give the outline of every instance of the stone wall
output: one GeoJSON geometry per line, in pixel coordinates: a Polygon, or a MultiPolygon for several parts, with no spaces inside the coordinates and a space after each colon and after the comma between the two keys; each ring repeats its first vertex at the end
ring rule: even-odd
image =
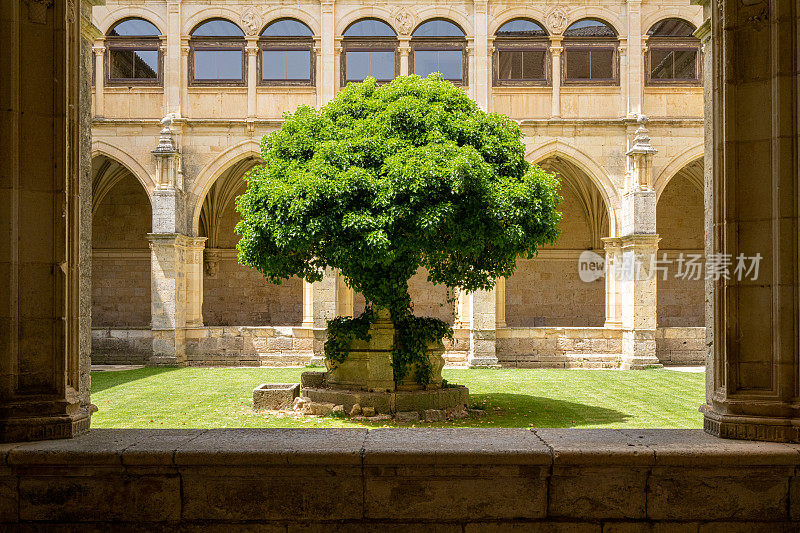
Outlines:
{"type": "Polygon", "coordinates": [[[797,445],[721,440],[697,430],[455,429],[224,429],[216,430],[96,430],[71,440],[6,445],[0,448],[0,485],[3,489],[0,523],[5,529],[78,531],[118,529],[149,531],[187,530],[332,531],[429,531],[471,533],[491,531],[572,531],[594,533],[617,531],[797,531],[800,526],[800,502],[794,493],[799,484],[800,449],[797,445]]]}
{"type": "Polygon", "coordinates": [[[150,296],[151,289],[149,244],[146,237],[151,227],[151,206],[147,193],[132,174],[128,174],[115,185],[94,209],[92,231],[93,262],[92,267],[92,326],[114,327],[118,328],[148,326],[151,321],[150,296]]]}
{"type": "Polygon", "coordinates": [[[116,364],[139,365],[147,364],[152,354],[152,345],[153,335],[149,328],[134,329],[108,328],[92,328],[92,341],[91,360],[92,364],[116,364]]]}
{"type": "Polygon", "coordinates": [[[655,338],[656,342],[656,353],[660,362],[665,365],[705,365],[706,351],[706,327],[665,327],[657,329],[655,338]]]}
{"type": "Polygon", "coordinates": [[[313,352],[313,333],[312,329],[285,327],[237,327],[207,327],[186,329],[186,353],[187,363],[191,366],[302,366],[310,363],[313,352]]]}

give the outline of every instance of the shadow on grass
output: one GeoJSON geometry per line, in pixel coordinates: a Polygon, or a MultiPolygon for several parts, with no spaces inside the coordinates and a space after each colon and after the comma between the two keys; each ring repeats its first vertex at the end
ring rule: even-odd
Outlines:
{"type": "MultiPolygon", "coordinates": [[[[470,393],[470,408],[485,410],[485,415],[443,422],[429,423],[423,422],[415,423],[415,427],[482,427],[505,428],[569,428],[624,423],[633,416],[617,410],[550,398],[510,393],[470,393]]],[[[377,423],[363,422],[357,425],[370,426],[387,426],[407,427],[407,424],[397,424],[391,421],[382,421],[377,423]]]]}
{"type": "Polygon", "coordinates": [[[91,374],[91,393],[97,393],[105,390],[111,388],[141,379],[181,369],[181,367],[146,367],[137,369],[118,371],[93,371],[91,374]]]}

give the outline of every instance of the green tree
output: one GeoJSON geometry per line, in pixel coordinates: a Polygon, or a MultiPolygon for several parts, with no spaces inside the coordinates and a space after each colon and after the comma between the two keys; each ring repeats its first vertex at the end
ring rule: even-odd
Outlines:
{"type": "MultiPolygon", "coordinates": [[[[276,284],[295,275],[312,282],[321,279],[323,267],[338,268],[349,287],[363,294],[369,304],[388,309],[399,332],[394,355],[395,379],[411,361],[425,365],[424,344],[451,331],[442,321],[414,318],[407,282],[421,266],[428,270],[428,281],[470,291],[491,288],[498,277],[512,275],[517,257],[532,257],[541,244],[554,242],[558,235],[558,183],[555,177],[526,162],[519,127],[505,116],[484,112],[458,88],[434,74],[424,79],[412,75],[380,87],[373,79],[349,85],[319,111],[305,105],[286,117],[282,128],[261,140],[263,164],[247,175],[247,191],[236,202],[242,221],[237,225],[239,262],[255,268],[276,284]]],[[[346,356],[346,346],[353,334],[361,336],[373,315],[368,311],[361,321],[338,319],[330,324],[326,355],[336,362],[346,356]]]]}

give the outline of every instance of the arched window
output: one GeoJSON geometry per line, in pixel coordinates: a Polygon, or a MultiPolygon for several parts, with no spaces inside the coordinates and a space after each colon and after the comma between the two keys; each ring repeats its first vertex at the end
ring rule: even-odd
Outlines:
{"type": "Polygon", "coordinates": [[[377,19],[362,19],[352,24],[344,31],[342,43],[344,48],[341,57],[341,82],[343,86],[350,82],[359,82],[369,77],[373,77],[379,82],[388,82],[394,79],[398,71],[398,62],[397,51],[398,41],[395,31],[386,23],[377,19]]]}
{"type": "Polygon", "coordinates": [[[159,85],[162,79],[162,61],[160,49],[160,32],[156,26],[146,20],[138,18],[129,18],[116,23],[108,32],[105,40],[106,46],[105,83],[110,86],[159,85]]]}
{"type": "Polygon", "coordinates": [[[458,85],[467,85],[467,75],[466,40],[464,31],[455,24],[449,21],[441,19],[433,19],[423,23],[413,32],[411,41],[412,49],[411,61],[413,73],[423,77],[435,72],[441,73],[442,77],[458,85]]]}
{"type": "Polygon", "coordinates": [[[263,85],[302,85],[306,86],[314,84],[315,64],[313,50],[314,46],[313,33],[308,26],[301,22],[293,19],[280,19],[269,24],[261,34],[260,42],[259,83],[263,85]]]}
{"type": "Polygon", "coordinates": [[[503,86],[547,85],[550,81],[549,54],[549,40],[546,32],[541,25],[533,21],[525,19],[514,19],[504,24],[497,30],[494,41],[493,68],[493,75],[494,85],[503,86]]]}
{"type": "Polygon", "coordinates": [[[700,81],[700,41],[693,34],[696,28],[687,21],[676,18],[670,18],[658,22],[649,29],[647,42],[648,48],[646,56],[648,77],[646,82],[650,85],[698,85],[700,81]]]}
{"type": "Polygon", "coordinates": [[[619,82],[618,68],[618,39],[616,31],[606,23],[596,19],[583,19],[572,24],[564,33],[563,45],[564,49],[563,62],[563,79],[566,84],[580,84],[613,85],[619,82]]]}
{"type": "Polygon", "coordinates": [[[246,85],[246,64],[244,51],[245,45],[244,33],[238,26],[231,22],[223,19],[212,19],[203,22],[191,32],[189,62],[189,77],[191,85],[246,85]]]}

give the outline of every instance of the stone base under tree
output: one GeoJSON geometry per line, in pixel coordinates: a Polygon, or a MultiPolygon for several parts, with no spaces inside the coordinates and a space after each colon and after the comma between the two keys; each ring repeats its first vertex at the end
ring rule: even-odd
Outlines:
{"type": "Polygon", "coordinates": [[[425,416],[425,411],[434,410],[443,411],[447,414],[456,413],[465,413],[468,406],[468,389],[463,386],[454,386],[431,390],[375,392],[327,388],[302,388],[301,395],[317,403],[327,403],[344,406],[345,413],[349,413],[355,404],[363,408],[373,407],[376,414],[384,414],[391,415],[401,412],[418,412],[421,418],[425,416]]]}

